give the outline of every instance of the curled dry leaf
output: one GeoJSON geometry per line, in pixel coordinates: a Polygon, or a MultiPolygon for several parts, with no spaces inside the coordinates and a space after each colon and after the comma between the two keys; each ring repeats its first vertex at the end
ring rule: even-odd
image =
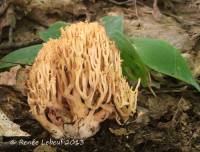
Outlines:
{"type": "Polygon", "coordinates": [[[107,36],[104,27],[95,22],[95,23],[82,23],[73,24],[69,27],[62,29],[61,38],[55,40],[51,40],[46,43],[40,51],[30,71],[27,84],[28,88],[28,101],[33,115],[54,137],[59,138],[65,136],[79,138],[86,138],[95,134],[99,129],[100,123],[106,119],[110,118],[114,118],[119,122],[127,121],[128,118],[135,113],[136,109],[138,89],[138,84],[134,92],[122,75],[120,54],[114,43],[107,36]]]}

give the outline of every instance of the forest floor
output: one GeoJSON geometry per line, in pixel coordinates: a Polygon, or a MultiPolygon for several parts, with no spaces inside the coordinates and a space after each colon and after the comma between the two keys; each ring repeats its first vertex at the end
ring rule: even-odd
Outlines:
{"type": "MultiPolygon", "coordinates": [[[[184,0],[180,1],[172,0],[165,1],[160,0],[159,7],[160,11],[152,8],[153,0],[132,2],[122,1],[86,1],[79,3],[75,3],[67,8],[62,8],[58,9],[54,7],[48,6],[49,8],[37,7],[31,5],[25,5],[22,0],[16,4],[8,3],[4,0],[0,4],[0,30],[1,34],[0,47],[0,58],[10,52],[23,47],[42,42],[38,36],[38,32],[46,28],[52,23],[59,20],[63,20],[67,22],[87,21],[99,21],[100,18],[106,15],[123,15],[124,19],[125,33],[129,35],[148,37],[162,39],[167,41],[181,50],[183,55],[188,62],[196,79],[200,82],[200,0],[184,0]]],[[[113,121],[107,121],[103,123],[101,129],[96,135],[85,140],[83,145],[77,146],[63,146],[31,145],[23,146],[8,144],[11,139],[19,140],[17,137],[3,137],[0,141],[0,151],[25,151],[23,152],[32,151],[36,152],[45,151],[63,151],[100,152],[126,152],[130,151],[141,152],[200,152],[200,93],[193,88],[180,81],[152,72],[151,77],[152,82],[151,87],[155,94],[154,96],[148,88],[140,88],[138,100],[138,111],[136,116],[123,125],[119,125],[113,121]]],[[[26,79],[20,76],[19,73],[23,73],[24,68],[19,68],[16,75],[17,82],[8,84],[8,80],[13,78],[7,77],[4,79],[0,77],[0,108],[14,123],[19,124],[21,130],[25,131],[31,135],[31,137],[23,138],[27,140],[36,140],[41,141],[42,139],[49,140],[50,136],[40,125],[39,123],[30,116],[26,96],[23,95],[21,83],[26,79]]]]}

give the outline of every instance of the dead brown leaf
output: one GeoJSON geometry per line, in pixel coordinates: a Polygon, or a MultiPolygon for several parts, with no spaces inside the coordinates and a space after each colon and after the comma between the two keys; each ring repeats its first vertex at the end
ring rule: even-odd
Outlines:
{"type": "Polygon", "coordinates": [[[0,73],[0,85],[12,86],[13,87],[17,90],[21,92],[25,97],[26,95],[26,81],[28,77],[29,67],[30,66],[25,66],[27,67],[23,68],[19,65],[14,67],[13,67],[8,71],[0,73]]]}

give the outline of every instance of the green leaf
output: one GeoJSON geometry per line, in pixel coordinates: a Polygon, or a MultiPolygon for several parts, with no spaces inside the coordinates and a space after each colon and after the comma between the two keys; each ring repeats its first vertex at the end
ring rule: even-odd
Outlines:
{"type": "Polygon", "coordinates": [[[150,68],[161,73],[168,75],[192,85],[198,90],[200,91],[200,88],[198,84],[194,79],[192,75],[192,73],[187,64],[185,60],[177,49],[168,43],[164,41],[160,40],[145,38],[130,38],[135,49],[145,64],[150,68]]]}
{"type": "Polygon", "coordinates": [[[130,41],[123,33],[123,17],[121,16],[106,16],[102,18],[102,21],[105,27],[107,33],[112,40],[114,40],[120,51],[121,56],[122,60],[123,60],[122,65],[123,74],[127,76],[129,80],[133,80],[132,81],[139,79],[137,78],[141,78],[141,83],[142,81],[143,86],[147,86],[149,73],[148,74],[148,70],[144,64],[141,60],[138,54],[130,41]]]}
{"type": "Polygon", "coordinates": [[[109,36],[113,36],[111,35],[113,34],[117,31],[123,33],[123,17],[121,16],[106,16],[101,19],[105,28],[106,28],[107,33],[109,36]]]}
{"type": "Polygon", "coordinates": [[[36,45],[20,49],[17,50],[5,56],[1,59],[0,60],[0,69],[7,68],[20,64],[23,65],[23,64],[26,65],[32,64],[37,54],[41,48],[42,46],[43,45],[40,44],[36,45]]]}
{"type": "Polygon", "coordinates": [[[135,49],[130,41],[126,36],[119,32],[114,32],[116,33],[112,35],[112,39],[114,40],[120,51],[120,54],[123,61],[122,62],[122,66],[123,74],[127,76],[129,79],[130,80],[134,80],[132,81],[139,79],[137,78],[141,78],[141,83],[142,81],[143,86],[147,86],[149,75],[148,70],[145,65],[142,61],[140,57],[135,50],[135,49]]]}
{"type": "Polygon", "coordinates": [[[50,26],[47,30],[40,32],[39,33],[40,38],[44,41],[48,41],[50,38],[55,39],[59,38],[61,34],[60,29],[61,28],[69,25],[68,23],[61,21],[57,21],[59,22],[56,22],[50,26]]]}

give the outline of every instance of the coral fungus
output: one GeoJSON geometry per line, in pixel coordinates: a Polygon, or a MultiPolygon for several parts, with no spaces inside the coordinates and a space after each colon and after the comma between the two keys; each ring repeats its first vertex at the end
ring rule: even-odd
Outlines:
{"type": "Polygon", "coordinates": [[[50,40],[44,44],[37,57],[29,73],[29,78],[27,83],[28,87],[28,101],[33,115],[54,137],[59,138],[63,137],[86,138],[95,134],[99,129],[100,123],[109,118],[113,119],[114,118],[119,122],[127,121],[130,115],[134,114],[136,110],[138,87],[133,91],[126,81],[122,74],[120,53],[115,45],[116,44],[109,39],[103,26],[95,22],[93,23],[86,23],[80,22],[61,29],[61,37],[58,39],[50,40]]]}

